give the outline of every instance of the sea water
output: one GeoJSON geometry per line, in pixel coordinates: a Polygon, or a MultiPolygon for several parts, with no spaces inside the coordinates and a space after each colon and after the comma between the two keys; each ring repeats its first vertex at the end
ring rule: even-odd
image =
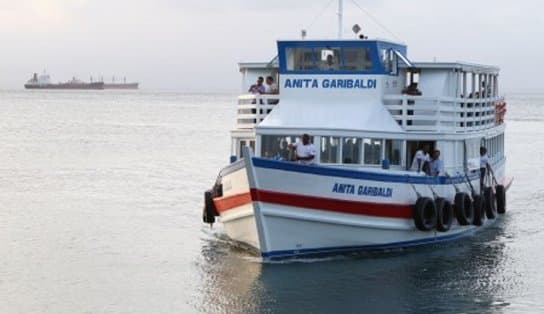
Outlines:
{"type": "Polygon", "coordinates": [[[466,239],[434,246],[374,253],[343,255],[265,263],[251,253],[230,244],[217,224],[211,228],[201,222],[203,191],[212,185],[220,168],[227,164],[230,151],[229,131],[235,123],[235,95],[192,94],[132,91],[0,91],[0,313],[499,313],[544,313],[544,122],[544,95],[507,95],[508,104],[506,145],[507,174],[516,178],[508,196],[508,213],[494,226],[466,239]]]}

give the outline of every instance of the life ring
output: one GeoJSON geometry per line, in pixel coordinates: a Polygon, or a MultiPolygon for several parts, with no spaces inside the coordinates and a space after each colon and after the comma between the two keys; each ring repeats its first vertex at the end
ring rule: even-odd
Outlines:
{"type": "Polygon", "coordinates": [[[496,205],[496,200],[495,196],[491,187],[486,187],[483,192],[484,198],[485,211],[487,216],[487,218],[491,219],[495,218],[497,214],[496,205]]]}
{"type": "Polygon", "coordinates": [[[451,227],[453,219],[453,211],[451,202],[444,198],[439,197],[435,201],[437,216],[437,220],[436,229],[441,232],[447,232],[451,227]]]}
{"type": "Polygon", "coordinates": [[[485,222],[486,218],[486,212],[485,208],[484,199],[481,195],[474,195],[473,200],[473,205],[474,213],[473,224],[477,226],[480,226],[485,222]]]}
{"type": "Polygon", "coordinates": [[[422,231],[428,231],[434,228],[436,224],[437,218],[437,212],[435,203],[432,198],[425,197],[421,197],[417,199],[414,210],[414,221],[417,228],[422,231]]]}
{"type": "Polygon", "coordinates": [[[496,186],[495,187],[495,194],[496,198],[497,212],[500,214],[504,214],[506,210],[506,200],[505,187],[502,185],[498,185],[496,186]]]}
{"type": "Polygon", "coordinates": [[[455,213],[457,220],[460,225],[468,225],[472,223],[474,214],[472,201],[467,193],[459,192],[455,196],[454,202],[455,206],[455,213]]]}
{"type": "Polygon", "coordinates": [[[215,216],[219,216],[217,210],[213,201],[213,194],[211,190],[209,190],[204,193],[204,203],[203,214],[202,218],[204,223],[208,223],[211,224],[215,223],[215,216]]]}

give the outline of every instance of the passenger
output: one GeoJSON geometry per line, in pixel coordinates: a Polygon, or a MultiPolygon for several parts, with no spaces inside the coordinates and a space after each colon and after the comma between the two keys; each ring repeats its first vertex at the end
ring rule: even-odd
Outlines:
{"type": "MultiPolygon", "coordinates": [[[[271,76],[267,76],[266,81],[265,90],[265,94],[278,94],[279,92],[278,86],[275,82],[273,77],[271,76]]],[[[267,103],[270,104],[277,104],[279,103],[279,99],[268,99],[267,103]]],[[[272,110],[268,108],[267,113],[268,113],[272,110]]]]}
{"type": "Polygon", "coordinates": [[[261,75],[260,77],[258,77],[256,84],[251,85],[251,86],[248,91],[249,93],[254,94],[264,94],[265,92],[265,88],[263,84],[264,79],[263,78],[261,75]]]}
{"type": "Polygon", "coordinates": [[[480,146],[480,187],[483,191],[485,178],[488,170],[490,170],[489,159],[486,148],[482,146],[481,148],[480,146]]]}
{"type": "Polygon", "coordinates": [[[419,146],[419,147],[414,156],[410,170],[418,172],[418,173],[422,171],[425,164],[429,162],[430,158],[426,148],[428,147],[419,146]]]}
{"type": "Polygon", "coordinates": [[[278,94],[278,86],[275,82],[273,77],[271,76],[267,76],[266,80],[265,91],[266,94],[278,94]]]}
{"type": "Polygon", "coordinates": [[[430,170],[432,176],[439,176],[439,175],[444,173],[444,166],[443,162],[440,158],[440,150],[437,149],[433,152],[430,170]]]}
{"type": "Polygon", "coordinates": [[[315,159],[316,151],[315,147],[310,141],[310,136],[307,134],[302,134],[302,143],[299,142],[288,145],[291,149],[295,149],[296,152],[295,157],[296,160],[303,164],[313,164],[315,159]]]}

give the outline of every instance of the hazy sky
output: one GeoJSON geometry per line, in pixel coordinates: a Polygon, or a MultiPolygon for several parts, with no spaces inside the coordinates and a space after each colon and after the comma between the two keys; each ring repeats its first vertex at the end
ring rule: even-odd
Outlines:
{"type": "MultiPolygon", "coordinates": [[[[85,80],[102,74],[107,81],[114,75],[140,81],[143,89],[165,89],[183,91],[203,91],[238,92],[240,77],[237,66],[238,61],[268,61],[276,55],[275,40],[298,38],[301,28],[308,29],[308,38],[331,38],[336,36],[336,0],[280,0],[258,1],[241,0],[219,1],[195,0],[0,0],[0,89],[20,88],[33,72],[42,72],[45,68],[55,81],[64,81],[76,76],[85,80]]],[[[498,65],[501,69],[501,85],[504,92],[543,92],[540,70],[544,68],[542,53],[544,46],[544,20],[541,16],[544,8],[544,1],[538,0],[394,0],[355,0],[359,5],[367,10],[395,35],[388,34],[349,0],[345,0],[345,37],[351,36],[351,25],[359,23],[370,37],[399,39],[408,44],[408,57],[414,61],[454,61],[459,60],[498,65]]]]}

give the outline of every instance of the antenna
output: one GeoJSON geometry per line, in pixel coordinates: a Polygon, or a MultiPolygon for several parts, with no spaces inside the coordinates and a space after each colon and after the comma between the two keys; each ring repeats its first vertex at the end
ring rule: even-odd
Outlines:
{"type": "Polygon", "coordinates": [[[342,39],[343,20],[343,0],[339,0],[338,3],[338,13],[337,11],[338,19],[338,39],[342,39]]]}

